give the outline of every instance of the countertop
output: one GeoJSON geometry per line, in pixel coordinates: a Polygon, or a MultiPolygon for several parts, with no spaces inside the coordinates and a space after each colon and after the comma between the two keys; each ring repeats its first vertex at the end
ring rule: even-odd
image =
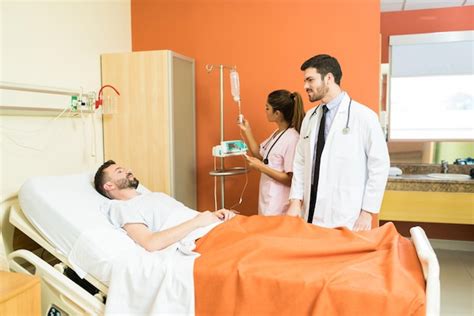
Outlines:
{"type": "MultiPolygon", "coordinates": [[[[396,164],[395,166],[401,169],[404,173],[400,176],[390,176],[385,190],[402,191],[414,191],[437,192],[455,192],[474,193],[474,179],[460,180],[450,180],[433,178],[426,175],[429,173],[440,173],[440,165],[416,164],[396,164]]],[[[470,165],[461,166],[457,165],[448,165],[448,173],[469,174],[469,170],[474,167],[474,166],[470,165]]]]}

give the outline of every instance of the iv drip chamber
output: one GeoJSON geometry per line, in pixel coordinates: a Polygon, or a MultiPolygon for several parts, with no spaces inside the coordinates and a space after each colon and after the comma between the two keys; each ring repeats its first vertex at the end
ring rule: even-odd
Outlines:
{"type": "Polygon", "coordinates": [[[232,70],[231,72],[230,70],[230,77],[231,89],[231,93],[235,102],[239,102],[240,100],[240,87],[239,76],[236,70],[232,70]]]}

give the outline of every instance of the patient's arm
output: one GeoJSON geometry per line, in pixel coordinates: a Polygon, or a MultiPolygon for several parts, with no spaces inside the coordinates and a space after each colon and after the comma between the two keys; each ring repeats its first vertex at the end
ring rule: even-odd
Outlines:
{"type": "Polygon", "coordinates": [[[129,236],[137,243],[148,251],[154,251],[161,250],[178,241],[197,228],[206,226],[213,223],[220,221],[218,215],[207,211],[201,213],[192,219],[165,230],[157,232],[152,232],[145,224],[139,223],[130,223],[123,226],[129,236]]]}

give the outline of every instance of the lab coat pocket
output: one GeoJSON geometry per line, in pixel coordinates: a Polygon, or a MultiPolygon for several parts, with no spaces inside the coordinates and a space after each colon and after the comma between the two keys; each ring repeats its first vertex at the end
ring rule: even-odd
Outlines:
{"type": "Polygon", "coordinates": [[[332,191],[332,203],[330,219],[329,219],[333,227],[345,226],[348,227],[352,226],[352,223],[356,220],[361,208],[361,197],[362,195],[359,188],[355,186],[340,186],[338,187],[334,187],[332,191]]]}

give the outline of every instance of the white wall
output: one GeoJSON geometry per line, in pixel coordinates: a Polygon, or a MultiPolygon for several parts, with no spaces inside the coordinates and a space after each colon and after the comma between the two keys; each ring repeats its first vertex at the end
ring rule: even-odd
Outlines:
{"type": "MultiPolygon", "coordinates": [[[[101,85],[100,66],[100,55],[104,53],[131,51],[131,23],[130,0],[118,0],[74,1],[70,0],[50,1],[38,1],[0,0],[0,81],[39,86],[57,87],[71,90],[98,91],[101,85]]],[[[25,179],[33,175],[64,174],[92,170],[103,161],[102,119],[99,114],[76,118],[60,118],[17,115],[0,115],[0,202],[15,194],[25,179]]],[[[35,106],[57,108],[63,108],[70,103],[69,97],[56,97],[48,95],[0,90],[0,106],[35,106]]]]}

